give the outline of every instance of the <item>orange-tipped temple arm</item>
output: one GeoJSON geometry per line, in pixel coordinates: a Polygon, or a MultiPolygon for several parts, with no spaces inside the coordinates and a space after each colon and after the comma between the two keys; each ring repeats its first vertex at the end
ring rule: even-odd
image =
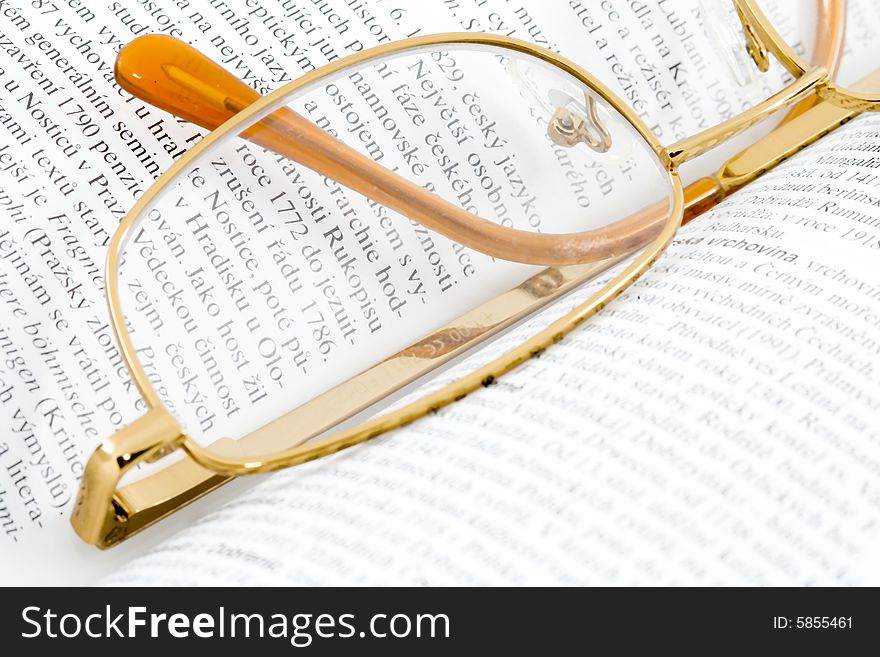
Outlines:
{"type": "MultiPolygon", "coordinates": [[[[508,228],[476,216],[426,190],[349,147],[289,108],[282,108],[241,133],[250,141],[318,172],[464,245],[498,258],[529,264],[558,265],[587,263],[625,254],[650,241],[659,231],[668,208],[667,202],[660,205],[661,211],[641,212],[601,229],[565,234],[539,233],[508,228]]],[[[146,35],[133,40],[120,51],[116,61],[115,73],[117,81],[125,90],[155,106],[208,129],[215,128],[259,98],[256,92],[220,66],[184,42],[165,35],[146,35]]]]}

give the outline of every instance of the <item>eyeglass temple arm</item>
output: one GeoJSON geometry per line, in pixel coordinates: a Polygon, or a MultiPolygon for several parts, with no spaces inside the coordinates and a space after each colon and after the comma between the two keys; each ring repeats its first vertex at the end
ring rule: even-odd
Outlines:
{"type": "MultiPolygon", "coordinates": [[[[491,299],[395,354],[237,440],[223,439],[210,444],[210,451],[235,458],[245,454],[259,454],[278,451],[282,447],[298,446],[325,431],[333,428],[446,363],[617,263],[618,257],[601,262],[546,269],[513,288],[491,299]]],[[[153,409],[104,443],[99,451],[100,476],[96,478],[91,459],[83,480],[85,484],[72,519],[75,528],[83,539],[102,548],[108,547],[138,532],[159,519],[228,481],[229,476],[204,467],[196,458],[183,459],[135,482],[115,488],[121,476],[127,469],[127,463],[117,463],[112,454],[127,454],[133,445],[152,443],[194,450],[196,446],[164,409],[153,409]],[[109,513],[104,515],[86,512],[107,509],[109,499],[114,500],[109,513]]]]}
{"type": "MultiPolygon", "coordinates": [[[[547,265],[584,264],[622,255],[651,239],[659,227],[647,224],[640,218],[630,217],[600,229],[564,234],[540,233],[509,228],[478,217],[430,192],[350,147],[293,110],[282,107],[243,132],[242,136],[262,147],[280,154],[384,205],[455,241],[492,256],[516,262],[547,265]]],[[[166,35],[145,35],[134,40],[122,48],[117,58],[115,72],[118,84],[134,95],[162,109],[208,129],[214,129],[259,98],[259,94],[226,70],[187,44],[166,35]]]]}

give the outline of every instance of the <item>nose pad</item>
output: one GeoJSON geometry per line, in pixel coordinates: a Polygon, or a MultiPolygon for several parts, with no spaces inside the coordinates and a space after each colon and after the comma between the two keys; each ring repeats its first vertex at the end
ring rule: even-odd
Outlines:
{"type": "Polygon", "coordinates": [[[586,117],[572,111],[569,102],[555,110],[548,124],[548,134],[554,143],[561,146],[572,147],[582,142],[597,153],[606,153],[612,147],[612,135],[600,117],[596,101],[593,97],[585,94],[586,117]]]}
{"type": "Polygon", "coordinates": [[[769,68],[769,56],[764,45],[746,22],[736,3],[728,0],[700,0],[699,4],[708,40],[721,61],[725,63],[738,87],[755,98],[761,95],[762,87],[757,71],[766,72],[769,68]]]}
{"type": "Polygon", "coordinates": [[[507,63],[506,69],[534,117],[546,123],[548,136],[554,144],[569,148],[583,143],[596,153],[608,153],[605,159],[610,164],[619,163],[629,160],[634,154],[633,140],[619,128],[613,128],[613,117],[602,111],[600,103],[581,83],[542,65],[513,57],[507,63]]]}

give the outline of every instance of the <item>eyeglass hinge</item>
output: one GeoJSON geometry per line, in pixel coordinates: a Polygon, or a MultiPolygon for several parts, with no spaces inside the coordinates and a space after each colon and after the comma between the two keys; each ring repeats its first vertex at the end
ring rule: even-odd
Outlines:
{"type": "Polygon", "coordinates": [[[116,494],[118,484],[125,473],[140,463],[152,462],[177,448],[185,435],[181,426],[164,408],[153,408],[140,418],[118,431],[102,443],[90,458],[86,466],[71,521],[76,532],[86,542],[101,547],[117,542],[126,531],[125,524],[130,514],[116,494]]]}

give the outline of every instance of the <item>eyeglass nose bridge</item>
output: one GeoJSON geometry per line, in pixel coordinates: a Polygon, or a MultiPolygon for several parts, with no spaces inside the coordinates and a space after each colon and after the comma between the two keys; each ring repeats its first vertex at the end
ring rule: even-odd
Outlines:
{"type": "Polygon", "coordinates": [[[71,522],[78,535],[86,542],[101,546],[118,542],[126,532],[126,521],[130,512],[116,494],[119,482],[126,473],[139,464],[152,462],[177,449],[185,438],[185,433],[180,424],[163,407],[153,407],[138,419],[116,432],[103,442],[90,458],[85,469],[78,497],[72,515],[71,522]]]}

